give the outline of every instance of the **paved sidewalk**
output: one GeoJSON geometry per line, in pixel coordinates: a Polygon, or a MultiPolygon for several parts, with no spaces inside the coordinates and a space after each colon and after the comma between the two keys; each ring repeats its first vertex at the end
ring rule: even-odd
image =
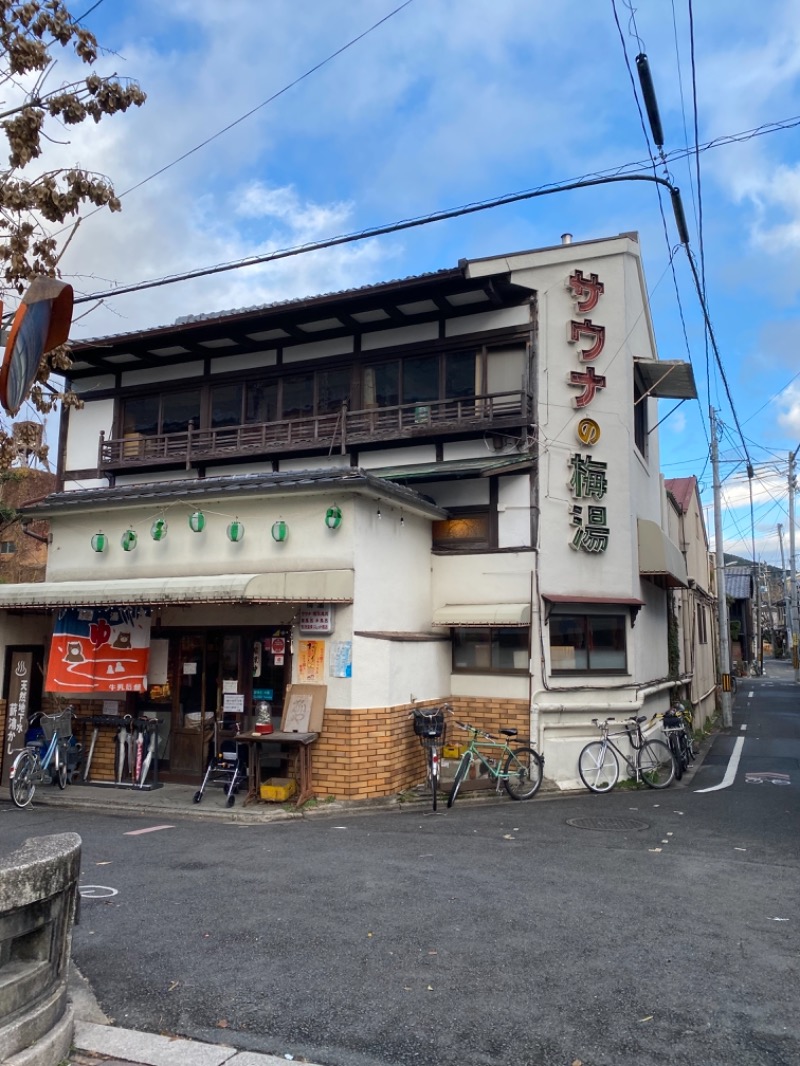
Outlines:
{"type": "MultiPolygon", "coordinates": [[[[157,1035],[88,1022],[77,1021],[75,1029],[74,1043],[75,1049],[68,1061],[71,1066],[191,1066],[286,1066],[287,1057],[241,1051],[226,1045],[206,1044],[194,1041],[157,1035]]],[[[304,1066],[317,1066],[304,1060],[304,1066]]]]}

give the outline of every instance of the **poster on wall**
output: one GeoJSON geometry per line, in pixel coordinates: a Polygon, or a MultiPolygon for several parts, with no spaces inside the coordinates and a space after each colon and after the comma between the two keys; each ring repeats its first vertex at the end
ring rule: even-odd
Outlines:
{"type": "Polygon", "coordinates": [[[140,608],[109,607],[105,608],[67,608],[59,612],[52,637],[44,691],[53,693],[142,692],[147,689],[147,675],[150,645],[150,612],[140,608]]]}
{"type": "Polygon", "coordinates": [[[331,647],[330,666],[330,676],[341,678],[352,678],[352,642],[348,641],[333,642],[331,647]]]}
{"type": "Polygon", "coordinates": [[[298,645],[298,680],[305,682],[321,682],[324,678],[324,656],[325,642],[320,640],[299,640],[298,645]]]}

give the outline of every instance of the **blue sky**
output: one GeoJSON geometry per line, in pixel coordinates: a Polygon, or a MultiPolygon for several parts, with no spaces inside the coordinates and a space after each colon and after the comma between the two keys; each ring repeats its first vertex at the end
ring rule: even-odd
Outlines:
{"type": "MultiPolygon", "coordinates": [[[[694,144],[693,80],[697,90],[699,143],[724,142],[700,154],[700,192],[694,159],[671,158],[668,173],[682,191],[694,254],[700,260],[699,205],[708,307],[730,392],[752,464],[756,555],[779,563],[777,523],[788,529],[786,478],[787,455],[800,445],[800,322],[795,312],[800,284],[800,133],[795,126],[740,140],[735,135],[800,116],[800,0],[694,0],[694,75],[687,0],[598,0],[580,5],[559,0],[413,0],[342,54],[202,148],[203,142],[278,92],[400,6],[400,0],[129,0],[104,0],[84,20],[106,48],[97,69],[138,79],[150,98],[141,110],[69,130],[46,150],[46,165],[76,164],[108,175],[124,195],[122,214],[97,213],[83,222],[61,265],[80,295],[224,262],[529,189],[606,172],[650,158],[634,91],[636,54],[649,55],[669,156],[694,144]],[[188,158],[151,177],[189,151],[188,158]]],[[[683,250],[670,259],[678,241],[668,198],[660,204],[653,185],[627,183],[559,194],[277,263],[81,306],[72,337],[85,338],[169,323],[179,316],[326,292],[452,266],[460,259],[557,244],[565,231],[579,241],[636,229],[642,244],[659,352],[663,358],[692,358],[701,396],[668,416],[660,428],[664,476],[697,475],[710,503],[708,407],[717,407],[722,424],[726,550],[749,557],[752,551],[750,495],[744,450],[720,372],[705,342],[700,307],[683,250]]],[[[66,54],[50,76],[50,86],[73,75],[66,54]]],[[[77,16],[93,5],[72,5],[77,16]]]]}

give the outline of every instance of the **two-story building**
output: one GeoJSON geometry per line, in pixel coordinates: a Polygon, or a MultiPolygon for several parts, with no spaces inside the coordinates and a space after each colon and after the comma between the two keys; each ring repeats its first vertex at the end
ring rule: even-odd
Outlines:
{"type": "Polygon", "coordinates": [[[102,702],[129,713],[153,712],[161,721],[160,762],[165,773],[200,776],[206,756],[208,724],[268,700],[279,715],[287,684],[309,686],[324,698],[324,722],[313,756],[317,792],[346,798],[394,794],[419,779],[423,762],[407,716],[412,702],[451,701],[458,715],[486,728],[516,727],[545,754],[545,775],[567,787],[577,782],[576,758],[596,715],[661,710],[669,698],[668,590],[688,585],[685,559],[667,532],[659,465],[656,398],[693,396],[692,370],[680,361],[658,361],[637,236],[626,235],[476,260],[423,276],[241,311],[176,319],[175,324],[75,344],[69,382],[85,403],[62,419],[58,490],[29,512],[51,524],[46,582],[0,588],[0,637],[9,648],[37,643],[48,651],[46,690],[73,699],[85,713],[102,702]]]}

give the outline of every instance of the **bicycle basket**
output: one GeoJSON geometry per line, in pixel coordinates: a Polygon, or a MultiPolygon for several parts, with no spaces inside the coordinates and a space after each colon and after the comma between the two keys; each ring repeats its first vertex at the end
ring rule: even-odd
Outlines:
{"type": "Polygon", "coordinates": [[[426,714],[421,711],[414,710],[414,731],[417,736],[428,738],[437,738],[442,737],[444,730],[445,720],[443,712],[438,711],[433,714],[426,714]]]}
{"type": "Polygon", "coordinates": [[[46,743],[49,744],[54,734],[61,739],[65,739],[71,737],[72,733],[71,714],[67,712],[48,717],[43,714],[40,719],[40,725],[45,737],[46,743]]]}
{"type": "Polygon", "coordinates": [[[683,720],[681,716],[672,712],[665,712],[663,716],[663,725],[665,729],[675,729],[682,728],[683,724],[683,720]]]}

